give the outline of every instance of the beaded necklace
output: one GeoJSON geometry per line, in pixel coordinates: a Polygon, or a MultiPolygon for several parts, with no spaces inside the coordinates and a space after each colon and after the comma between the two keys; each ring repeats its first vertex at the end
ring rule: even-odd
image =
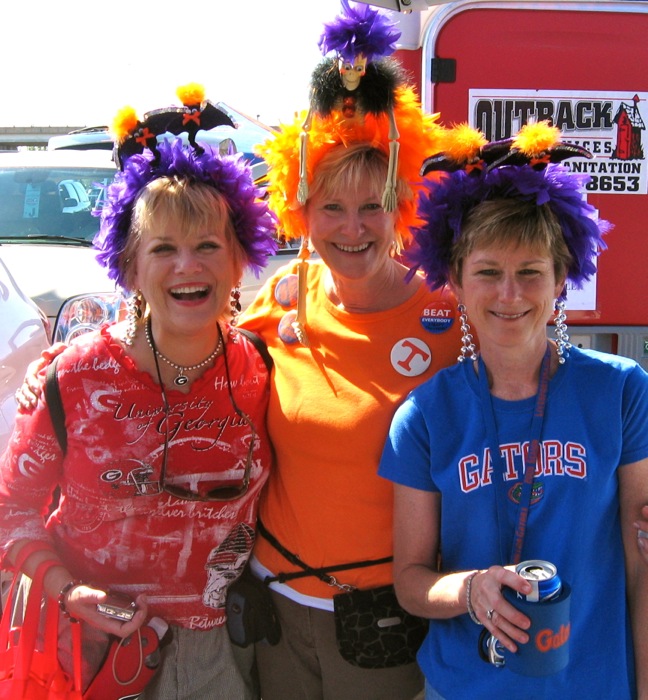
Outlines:
{"type": "Polygon", "coordinates": [[[192,366],[181,366],[173,362],[160,352],[154,344],[152,339],[151,330],[151,317],[148,316],[145,326],[145,332],[147,343],[156,356],[176,370],[178,374],[173,381],[176,386],[182,386],[188,383],[189,380],[185,372],[193,371],[209,364],[221,351],[223,347],[223,341],[222,334],[220,334],[219,341],[215,349],[206,359],[199,363],[192,366]]]}

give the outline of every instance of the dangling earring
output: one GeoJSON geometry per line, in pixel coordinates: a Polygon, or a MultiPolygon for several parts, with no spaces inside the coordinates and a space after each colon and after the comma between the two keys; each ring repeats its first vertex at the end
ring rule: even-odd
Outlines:
{"type": "Polygon", "coordinates": [[[298,256],[299,262],[297,267],[298,281],[298,292],[297,307],[295,319],[292,323],[292,327],[296,337],[301,344],[306,347],[310,345],[306,330],[306,307],[307,291],[308,261],[310,254],[308,237],[303,236],[298,256]]]}
{"type": "Polygon", "coordinates": [[[474,362],[479,358],[476,352],[476,347],[473,341],[473,337],[470,331],[470,326],[468,323],[468,318],[466,312],[466,308],[461,302],[458,306],[458,310],[460,315],[459,319],[461,324],[462,340],[462,346],[458,361],[462,362],[468,358],[474,362]]]}
{"type": "Polygon", "coordinates": [[[569,340],[568,330],[566,320],[565,304],[564,300],[556,300],[555,305],[556,315],[554,319],[556,341],[558,360],[559,364],[564,364],[566,359],[569,355],[569,351],[571,347],[569,340]]]}
{"type": "Polygon", "coordinates": [[[124,340],[125,344],[130,347],[132,346],[141,320],[143,315],[143,298],[140,290],[135,290],[131,296],[127,299],[127,314],[126,319],[127,323],[124,340]]]}
{"type": "Polygon", "coordinates": [[[240,284],[237,284],[231,291],[230,309],[231,315],[231,325],[236,325],[237,318],[241,311],[240,296],[241,295],[240,288],[240,284]]]}

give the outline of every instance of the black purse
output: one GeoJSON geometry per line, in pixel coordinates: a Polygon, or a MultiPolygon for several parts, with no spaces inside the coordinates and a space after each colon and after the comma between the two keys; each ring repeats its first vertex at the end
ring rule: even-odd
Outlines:
{"type": "Polygon", "coordinates": [[[228,589],[226,603],[226,623],[229,636],[232,643],[240,647],[246,647],[253,643],[265,640],[272,645],[276,645],[280,641],[281,631],[279,619],[267,584],[254,576],[246,566],[241,576],[228,589]]]}
{"type": "Polygon", "coordinates": [[[428,620],[414,616],[404,610],[398,602],[392,584],[369,589],[357,589],[333,596],[337,641],[339,652],[345,660],[354,665],[369,669],[387,668],[413,663],[416,659],[416,654],[428,631],[428,620]]]}
{"type": "Polygon", "coordinates": [[[333,596],[337,646],[342,657],[348,662],[356,666],[369,669],[389,668],[413,663],[427,632],[429,621],[409,614],[398,603],[393,585],[387,585],[369,589],[358,589],[339,583],[331,573],[385,563],[392,561],[392,557],[349,563],[317,569],[309,566],[287,549],[258,521],[257,526],[259,533],[289,561],[304,570],[297,572],[280,574],[265,580],[282,582],[308,576],[315,576],[329,585],[338,586],[343,592],[333,596]]]}

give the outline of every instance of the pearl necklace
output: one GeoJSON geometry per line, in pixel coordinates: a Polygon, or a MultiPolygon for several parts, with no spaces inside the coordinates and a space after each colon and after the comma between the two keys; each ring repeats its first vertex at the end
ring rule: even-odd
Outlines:
{"type": "Polygon", "coordinates": [[[159,351],[155,346],[151,332],[151,318],[149,316],[145,325],[145,332],[147,343],[156,356],[175,369],[178,373],[173,381],[176,386],[182,386],[187,384],[189,380],[185,373],[200,368],[209,364],[221,351],[223,347],[223,338],[221,333],[219,333],[219,341],[216,348],[206,359],[199,363],[192,366],[185,367],[178,365],[170,360],[159,351]]]}

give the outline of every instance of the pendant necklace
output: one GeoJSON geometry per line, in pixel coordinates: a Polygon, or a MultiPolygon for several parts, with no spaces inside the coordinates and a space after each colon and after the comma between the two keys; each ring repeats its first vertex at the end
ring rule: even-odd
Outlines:
{"type": "Polygon", "coordinates": [[[221,351],[223,347],[223,338],[221,333],[219,333],[219,340],[215,349],[206,359],[199,363],[192,366],[181,366],[171,361],[158,350],[153,341],[151,330],[151,317],[149,316],[145,325],[145,332],[147,343],[156,356],[176,370],[177,375],[172,382],[177,386],[182,386],[187,384],[190,379],[186,376],[186,372],[193,371],[209,364],[221,351]]]}

